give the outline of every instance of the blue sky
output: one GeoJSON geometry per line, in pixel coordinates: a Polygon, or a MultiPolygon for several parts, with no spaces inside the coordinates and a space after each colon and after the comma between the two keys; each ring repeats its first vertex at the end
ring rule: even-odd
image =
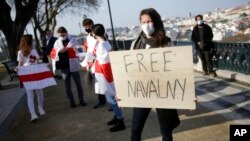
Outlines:
{"type": "MultiPolygon", "coordinates": [[[[137,25],[139,24],[139,14],[141,10],[149,7],[154,8],[158,11],[161,16],[166,18],[177,17],[184,17],[188,16],[189,11],[194,15],[207,13],[207,12],[215,10],[217,8],[223,9],[247,4],[250,3],[250,0],[110,0],[110,4],[111,8],[113,23],[114,27],[121,27],[137,25]]],[[[107,0],[101,0],[101,5],[97,11],[88,12],[82,10],[81,14],[69,15],[59,15],[58,20],[58,24],[56,28],[60,26],[65,26],[71,34],[80,34],[80,27],[83,32],[83,28],[80,26],[83,18],[83,16],[85,13],[88,17],[93,19],[95,23],[101,23],[107,28],[111,27],[109,15],[108,8],[107,0]]]]}

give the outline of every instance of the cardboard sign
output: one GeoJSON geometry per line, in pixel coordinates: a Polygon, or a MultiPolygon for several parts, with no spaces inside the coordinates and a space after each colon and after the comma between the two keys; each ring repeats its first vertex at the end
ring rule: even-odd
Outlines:
{"type": "Polygon", "coordinates": [[[20,82],[23,83],[24,86],[26,90],[42,89],[53,85],[56,85],[56,82],[53,76],[53,74],[49,69],[47,65],[49,64],[38,64],[36,65],[24,66],[18,67],[18,73],[17,71],[19,78],[20,82]]]}
{"type": "Polygon", "coordinates": [[[117,96],[122,101],[118,101],[119,106],[126,107],[141,107],[154,108],[195,109],[195,93],[194,82],[193,67],[192,46],[184,46],[182,47],[168,47],[152,49],[136,50],[124,51],[110,52],[110,58],[114,80],[117,96]]]}

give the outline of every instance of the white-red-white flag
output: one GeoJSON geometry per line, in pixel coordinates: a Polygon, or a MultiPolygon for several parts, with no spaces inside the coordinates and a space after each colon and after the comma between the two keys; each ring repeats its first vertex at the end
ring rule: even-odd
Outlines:
{"type": "MultiPolygon", "coordinates": [[[[80,70],[80,61],[77,55],[75,49],[76,51],[76,45],[77,47],[78,43],[74,37],[72,36],[68,36],[69,41],[66,47],[68,51],[69,65],[70,72],[75,72],[80,70]]],[[[64,48],[63,42],[62,39],[58,38],[54,44],[54,46],[50,53],[50,55],[52,62],[52,68],[54,73],[55,73],[56,67],[56,62],[59,61],[59,55],[58,55],[60,50],[64,48]]]]}
{"type": "Polygon", "coordinates": [[[18,67],[18,71],[17,71],[19,78],[20,81],[24,86],[26,90],[42,89],[53,85],[56,85],[56,82],[53,76],[53,74],[48,67],[48,64],[35,64],[37,65],[23,66],[18,67]]]}
{"type": "Polygon", "coordinates": [[[105,41],[106,42],[98,43],[98,44],[93,54],[97,55],[94,63],[94,65],[91,69],[93,73],[94,71],[95,77],[95,93],[98,94],[103,94],[115,96],[116,94],[113,78],[110,61],[109,54],[110,49],[111,51],[111,46],[109,42],[105,41]]]}

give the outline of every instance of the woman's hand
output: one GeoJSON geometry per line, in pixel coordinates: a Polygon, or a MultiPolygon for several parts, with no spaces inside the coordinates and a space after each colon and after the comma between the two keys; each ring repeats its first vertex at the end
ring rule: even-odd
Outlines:
{"type": "MultiPolygon", "coordinates": [[[[198,100],[196,95],[194,101],[197,105],[198,100]]],[[[190,111],[194,111],[196,109],[190,109],[190,111]]]]}
{"type": "Polygon", "coordinates": [[[116,96],[115,97],[116,102],[117,101],[121,101],[121,99],[116,96]]]}
{"type": "Polygon", "coordinates": [[[194,102],[197,104],[198,100],[196,95],[195,98],[194,102]]]}
{"type": "MultiPolygon", "coordinates": [[[[117,101],[121,101],[121,99],[116,96],[115,97],[116,102],[117,101]]],[[[124,108],[120,106],[119,105],[118,103],[118,107],[122,109],[124,108]]]]}

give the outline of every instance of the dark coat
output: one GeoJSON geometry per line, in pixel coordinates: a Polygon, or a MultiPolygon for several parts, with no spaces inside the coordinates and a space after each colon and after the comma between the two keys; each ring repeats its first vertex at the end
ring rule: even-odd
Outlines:
{"type": "MultiPolygon", "coordinates": [[[[212,29],[207,24],[203,24],[200,26],[203,26],[204,30],[204,50],[211,50],[209,49],[214,48],[214,43],[212,42],[213,36],[212,29]]],[[[192,34],[191,40],[195,43],[195,48],[198,50],[200,50],[200,48],[198,44],[199,40],[200,42],[200,38],[198,26],[197,24],[193,29],[192,34]]]]}
{"type": "Polygon", "coordinates": [[[57,38],[52,36],[49,40],[47,45],[46,48],[46,54],[49,55],[50,55],[50,53],[52,49],[54,46],[54,44],[57,39],[57,38]]]}

